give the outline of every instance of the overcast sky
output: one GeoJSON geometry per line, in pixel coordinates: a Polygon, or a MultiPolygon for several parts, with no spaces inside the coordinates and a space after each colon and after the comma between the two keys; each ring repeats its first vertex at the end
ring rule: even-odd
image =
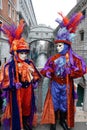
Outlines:
{"type": "Polygon", "coordinates": [[[32,0],[33,8],[34,6],[34,10],[36,17],[38,25],[39,24],[44,24],[53,28],[56,28],[58,25],[56,21],[55,23],[55,19],[59,17],[58,13],[56,13],[62,11],[64,15],[67,15],[70,10],[76,5],[76,1],[78,0],[32,0]]]}

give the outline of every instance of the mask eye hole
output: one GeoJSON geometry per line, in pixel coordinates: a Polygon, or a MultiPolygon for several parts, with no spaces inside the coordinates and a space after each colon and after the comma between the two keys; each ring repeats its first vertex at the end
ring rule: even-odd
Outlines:
{"type": "Polygon", "coordinates": [[[62,45],[59,45],[60,48],[62,45]]]}
{"type": "Polygon", "coordinates": [[[20,54],[27,54],[27,52],[20,52],[20,54]]]}
{"type": "Polygon", "coordinates": [[[22,52],[20,52],[20,54],[25,54],[22,52]]]}

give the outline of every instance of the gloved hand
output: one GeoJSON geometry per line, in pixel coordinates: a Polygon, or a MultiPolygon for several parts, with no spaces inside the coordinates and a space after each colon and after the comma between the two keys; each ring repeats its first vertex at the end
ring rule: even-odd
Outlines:
{"type": "Polygon", "coordinates": [[[36,81],[37,82],[33,82],[33,87],[35,90],[38,86],[38,82],[36,81]]]}
{"type": "Polygon", "coordinates": [[[23,85],[19,82],[17,83],[15,83],[15,85],[16,89],[20,89],[22,86],[23,85]]]}
{"type": "Polygon", "coordinates": [[[47,71],[46,74],[47,77],[50,78],[51,78],[51,72],[47,71]]]}

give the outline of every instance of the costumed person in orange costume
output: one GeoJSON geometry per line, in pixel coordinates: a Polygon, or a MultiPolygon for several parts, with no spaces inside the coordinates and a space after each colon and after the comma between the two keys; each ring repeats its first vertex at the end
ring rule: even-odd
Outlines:
{"type": "Polygon", "coordinates": [[[50,126],[50,130],[56,130],[56,121],[58,117],[59,119],[59,123],[64,130],[68,130],[73,127],[74,127],[74,103],[75,99],[74,84],[73,79],[76,78],[83,76],[86,72],[86,64],[84,60],[72,50],[71,46],[74,34],[76,30],[76,28],[80,21],[82,20],[83,16],[81,12],[74,14],[69,20],[66,16],[65,18],[62,13],[59,13],[60,17],[61,15],[63,19],[61,20],[57,19],[56,21],[59,23],[60,27],[60,28],[58,31],[56,39],[54,42],[58,53],[53,56],[50,57],[46,63],[44,67],[41,71],[41,74],[46,77],[50,78],[50,85],[48,89],[47,95],[45,101],[43,110],[42,115],[41,124],[51,124],[50,126]]]}
{"type": "Polygon", "coordinates": [[[0,29],[7,35],[9,42],[10,48],[10,52],[12,56],[10,60],[2,67],[0,75],[0,88],[1,88],[3,92],[2,96],[3,100],[3,114],[2,119],[3,125],[5,130],[7,129],[8,130],[32,130],[32,126],[34,114],[36,113],[35,98],[34,93],[34,89],[38,87],[38,81],[40,80],[41,76],[40,74],[34,65],[34,64],[27,56],[29,52],[29,46],[28,44],[22,36],[22,34],[24,27],[25,24],[23,20],[21,20],[19,26],[17,27],[13,24],[14,25],[9,25],[3,24],[0,29]]]}

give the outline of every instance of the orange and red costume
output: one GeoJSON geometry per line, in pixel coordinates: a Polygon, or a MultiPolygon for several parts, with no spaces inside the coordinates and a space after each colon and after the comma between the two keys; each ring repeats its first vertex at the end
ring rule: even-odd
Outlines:
{"type": "MultiPolygon", "coordinates": [[[[19,107],[18,110],[19,108],[20,114],[20,119],[21,129],[23,128],[22,117],[25,116],[30,116],[32,111],[32,105],[34,106],[34,113],[36,108],[35,104],[32,104],[32,99],[33,101],[34,99],[34,94],[33,96],[34,90],[32,89],[34,89],[33,85],[33,81],[36,82],[41,78],[40,74],[39,73],[35,67],[33,63],[33,62],[28,60],[29,63],[25,62],[19,63],[17,63],[21,65],[18,65],[18,74],[21,75],[21,80],[23,83],[27,81],[29,84],[25,86],[20,87],[22,88],[16,89],[16,91],[17,103],[19,107]]],[[[11,121],[12,117],[12,91],[15,91],[10,89],[15,89],[13,88],[9,88],[10,84],[9,73],[9,69],[12,69],[8,67],[12,67],[10,65],[10,63],[6,65],[6,68],[4,65],[3,68],[1,70],[0,77],[1,89],[6,92],[9,93],[9,103],[8,101],[5,109],[5,110],[3,114],[3,120],[7,119],[11,121]]],[[[16,83],[15,77],[13,80],[14,80],[14,83],[16,83]]],[[[19,81],[20,83],[20,80],[19,81]]]]}
{"type": "Polygon", "coordinates": [[[36,111],[34,89],[37,88],[37,84],[41,77],[40,73],[39,72],[32,61],[31,60],[27,58],[23,60],[21,60],[19,56],[18,56],[21,52],[26,54],[26,57],[29,51],[29,46],[25,39],[21,37],[22,31],[23,33],[24,21],[22,20],[17,28],[15,25],[10,26],[4,25],[2,25],[1,31],[2,29],[4,33],[7,34],[10,46],[10,52],[12,56],[10,60],[4,65],[3,66],[0,73],[0,87],[3,91],[2,98],[3,96],[3,112],[2,121],[6,130],[7,126],[9,130],[19,130],[23,129],[27,130],[32,130],[32,126],[34,115],[36,111]]]}

